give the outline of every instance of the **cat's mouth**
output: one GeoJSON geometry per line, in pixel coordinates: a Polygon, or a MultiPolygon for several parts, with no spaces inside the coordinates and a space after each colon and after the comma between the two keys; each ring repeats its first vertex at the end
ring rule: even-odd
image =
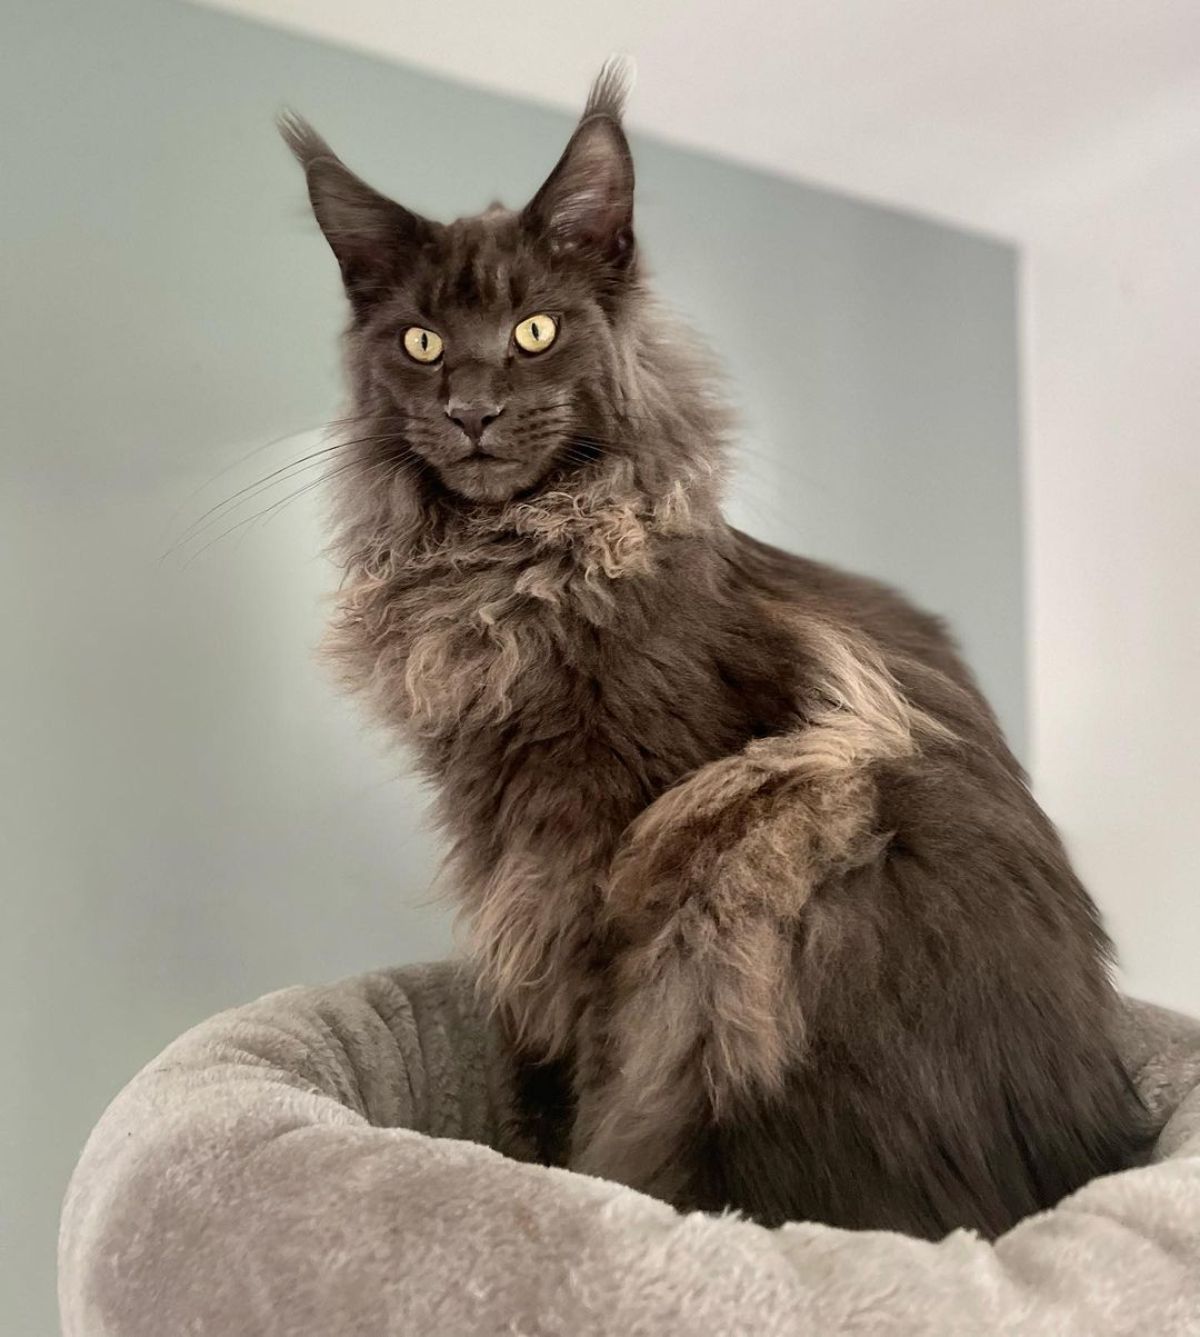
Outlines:
{"type": "Polygon", "coordinates": [[[468,462],[491,462],[497,464],[513,464],[521,462],[501,455],[499,455],[481,446],[476,448],[460,459],[457,463],[468,462]]]}

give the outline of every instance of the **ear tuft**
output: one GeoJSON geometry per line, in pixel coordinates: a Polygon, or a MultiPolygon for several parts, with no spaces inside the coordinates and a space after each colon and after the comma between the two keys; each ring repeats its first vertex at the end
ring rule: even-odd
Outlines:
{"type": "Polygon", "coordinates": [[[286,108],[276,117],[276,125],[283,139],[305,171],[316,158],[327,157],[336,160],[336,156],[328,144],[303,117],[286,108]]]}
{"type": "Polygon", "coordinates": [[[623,117],[624,107],[635,81],[635,67],[631,58],[626,56],[612,56],[604,65],[592,84],[581,121],[594,115],[605,116],[619,123],[623,117]]]}
{"type": "Polygon", "coordinates": [[[435,235],[435,225],[375,191],[347,168],[313,127],[293,112],[285,111],[276,120],[283,139],[304,169],[314,215],[338,261],[348,295],[356,308],[364,305],[383,288],[385,278],[404,262],[404,258],[435,235]]]}

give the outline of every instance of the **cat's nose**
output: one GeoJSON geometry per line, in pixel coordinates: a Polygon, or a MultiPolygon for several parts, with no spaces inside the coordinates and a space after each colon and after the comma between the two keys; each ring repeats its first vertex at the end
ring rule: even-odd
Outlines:
{"type": "Polygon", "coordinates": [[[485,429],[503,412],[503,405],[493,402],[468,402],[451,399],[445,409],[447,415],[467,436],[474,444],[478,445],[485,429]]]}

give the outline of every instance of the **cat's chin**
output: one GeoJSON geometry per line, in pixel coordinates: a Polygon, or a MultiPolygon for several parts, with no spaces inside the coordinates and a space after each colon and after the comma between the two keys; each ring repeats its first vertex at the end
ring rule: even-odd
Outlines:
{"type": "Polygon", "coordinates": [[[467,459],[439,469],[439,474],[447,487],[468,500],[487,503],[503,503],[536,484],[545,472],[544,462],[516,461],[488,459],[467,459]]]}

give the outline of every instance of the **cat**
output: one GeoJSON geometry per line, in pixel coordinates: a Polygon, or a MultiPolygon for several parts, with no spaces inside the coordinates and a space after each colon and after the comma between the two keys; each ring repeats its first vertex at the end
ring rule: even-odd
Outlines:
{"type": "Polygon", "coordinates": [[[344,574],[327,648],[345,684],[411,747],[433,786],[479,978],[538,1098],[566,1120],[543,1154],[694,1210],[736,1209],[767,1225],[795,1218],[937,1238],[960,1226],[993,1237],[1092,1178],[1134,1161],[1144,1141],[1143,1113],[1115,1047],[1120,1005],[1110,979],[1110,947],[1095,910],[944,626],[884,585],[781,552],[730,527],[720,511],[731,425],[709,355],[661,314],[648,290],[633,232],[634,166],[621,121],[626,88],[620,67],[605,67],[561,159],[529,204],[440,225],[403,208],[359,180],[303,120],[285,115],[280,129],[304,169],[313,212],[338,262],[351,311],[345,346],[352,411],[332,476],[334,551],[344,574]]]}

